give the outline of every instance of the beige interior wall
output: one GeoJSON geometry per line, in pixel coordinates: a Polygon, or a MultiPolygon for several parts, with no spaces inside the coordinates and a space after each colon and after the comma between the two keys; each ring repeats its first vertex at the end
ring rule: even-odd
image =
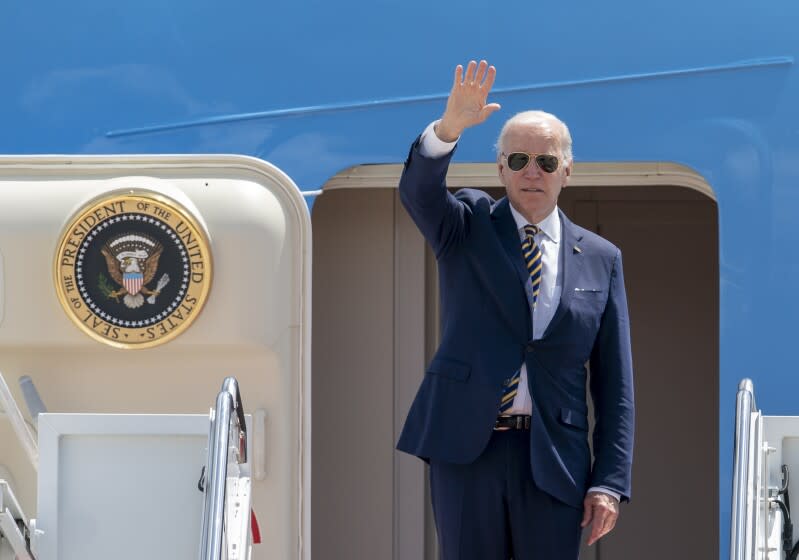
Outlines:
{"type": "Polygon", "coordinates": [[[312,547],[314,557],[323,559],[392,558],[394,497],[393,412],[394,322],[393,282],[394,266],[394,193],[388,190],[326,192],[316,203],[312,217],[314,233],[313,258],[312,364],[312,547]]]}
{"type": "Polygon", "coordinates": [[[565,201],[573,218],[622,248],[631,324],[636,390],[636,439],[633,475],[633,501],[624,507],[617,529],[597,545],[597,559],[631,559],[718,558],[718,374],[719,320],[717,208],[712,201],[690,190],[675,188],[660,188],[654,193],[643,193],[633,188],[607,189],[576,189],[565,201]]]}
{"type": "MultiPolygon", "coordinates": [[[[313,555],[329,560],[360,558],[435,559],[435,537],[422,463],[392,451],[400,425],[437,338],[437,300],[434,262],[391,189],[347,189],[326,192],[316,201],[312,217],[314,230],[313,389],[313,555]]],[[[692,190],[674,187],[582,187],[565,190],[560,205],[580,225],[599,232],[622,248],[631,319],[636,382],[637,420],[633,503],[624,506],[617,531],[581,555],[585,560],[705,558],[718,557],[718,460],[718,262],[717,211],[714,202],[692,190]]]]}

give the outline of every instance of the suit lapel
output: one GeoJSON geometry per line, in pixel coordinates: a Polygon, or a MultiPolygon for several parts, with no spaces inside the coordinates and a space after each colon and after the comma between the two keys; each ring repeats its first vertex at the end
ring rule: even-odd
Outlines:
{"type": "MultiPolygon", "coordinates": [[[[521,284],[517,284],[523,301],[527,304],[527,297],[525,291],[525,283],[528,278],[528,274],[521,251],[521,244],[515,221],[512,216],[507,198],[503,198],[495,206],[491,214],[492,224],[502,247],[521,284]]],[[[532,335],[531,315],[528,306],[524,306],[525,323],[519,325],[523,340],[528,340],[532,335]]],[[[521,317],[516,306],[517,299],[513,299],[513,310],[508,314],[512,317],[521,317]]],[[[504,300],[508,301],[507,296],[504,300]]]]}
{"type": "Polygon", "coordinates": [[[562,226],[562,242],[560,260],[562,279],[562,290],[559,304],[553,317],[546,329],[543,336],[545,338],[553,331],[568,309],[585,259],[578,243],[582,240],[582,234],[578,233],[574,225],[559,208],[558,210],[562,226]]]}
{"type": "Polygon", "coordinates": [[[504,198],[498,202],[492,215],[495,229],[503,247],[515,269],[518,276],[524,286],[529,278],[528,273],[521,250],[521,243],[516,223],[512,216],[507,198],[504,198]]]}

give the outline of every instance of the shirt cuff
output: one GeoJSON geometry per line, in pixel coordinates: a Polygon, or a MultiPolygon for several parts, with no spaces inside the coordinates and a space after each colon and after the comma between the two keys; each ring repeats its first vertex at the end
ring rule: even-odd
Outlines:
{"type": "Polygon", "coordinates": [[[620,501],[621,495],[615,491],[605,487],[600,486],[594,487],[589,488],[588,492],[598,492],[606,494],[616,499],[616,501],[620,501]]]}
{"type": "Polygon", "coordinates": [[[423,156],[429,158],[439,158],[451,153],[457,143],[457,139],[453,142],[444,142],[437,136],[434,130],[434,126],[440,121],[436,120],[429,124],[422,134],[419,143],[419,153],[423,156]]]}

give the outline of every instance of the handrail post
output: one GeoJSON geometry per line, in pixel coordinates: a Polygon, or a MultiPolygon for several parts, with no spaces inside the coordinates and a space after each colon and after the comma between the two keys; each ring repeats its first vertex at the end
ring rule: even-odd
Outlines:
{"type": "Polygon", "coordinates": [[[202,538],[200,554],[200,560],[220,560],[222,556],[224,517],[228,463],[228,454],[231,428],[234,421],[238,433],[237,452],[237,463],[246,463],[247,453],[245,417],[238,384],[235,378],[229,377],[224,380],[222,388],[217,397],[215,409],[212,413],[209,443],[205,504],[202,523],[202,538]]]}
{"type": "Polygon", "coordinates": [[[750,437],[752,412],[756,411],[752,381],[748,378],[740,381],[736,398],[735,439],[733,474],[733,483],[730,555],[730,560],[751,560],[746,557],[746,528],[750,515],[748,509],[747,491],[751,480],[750,464],[749,457],[752,451],[750,437]]]}
{"type": "Polygon", "coordinates": [[[229,393],[232,397],[237,419],[239,434],[239,442],[238,449],[239,455],[238,464],[246,463],[248,454],[247,449],[247,431],[244,410],[242,402],[241,395],[237,381],[234,377],[227,377],[223,383],[222,391],[229,393]]]}

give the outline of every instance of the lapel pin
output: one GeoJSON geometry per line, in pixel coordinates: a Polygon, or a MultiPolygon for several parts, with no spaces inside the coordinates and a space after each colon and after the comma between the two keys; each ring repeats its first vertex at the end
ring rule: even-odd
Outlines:
{"type": "Polygon", "coordinates": [[[582,249],[578,246],[574,246],[574,253],[582,253],[582,249]]]}

